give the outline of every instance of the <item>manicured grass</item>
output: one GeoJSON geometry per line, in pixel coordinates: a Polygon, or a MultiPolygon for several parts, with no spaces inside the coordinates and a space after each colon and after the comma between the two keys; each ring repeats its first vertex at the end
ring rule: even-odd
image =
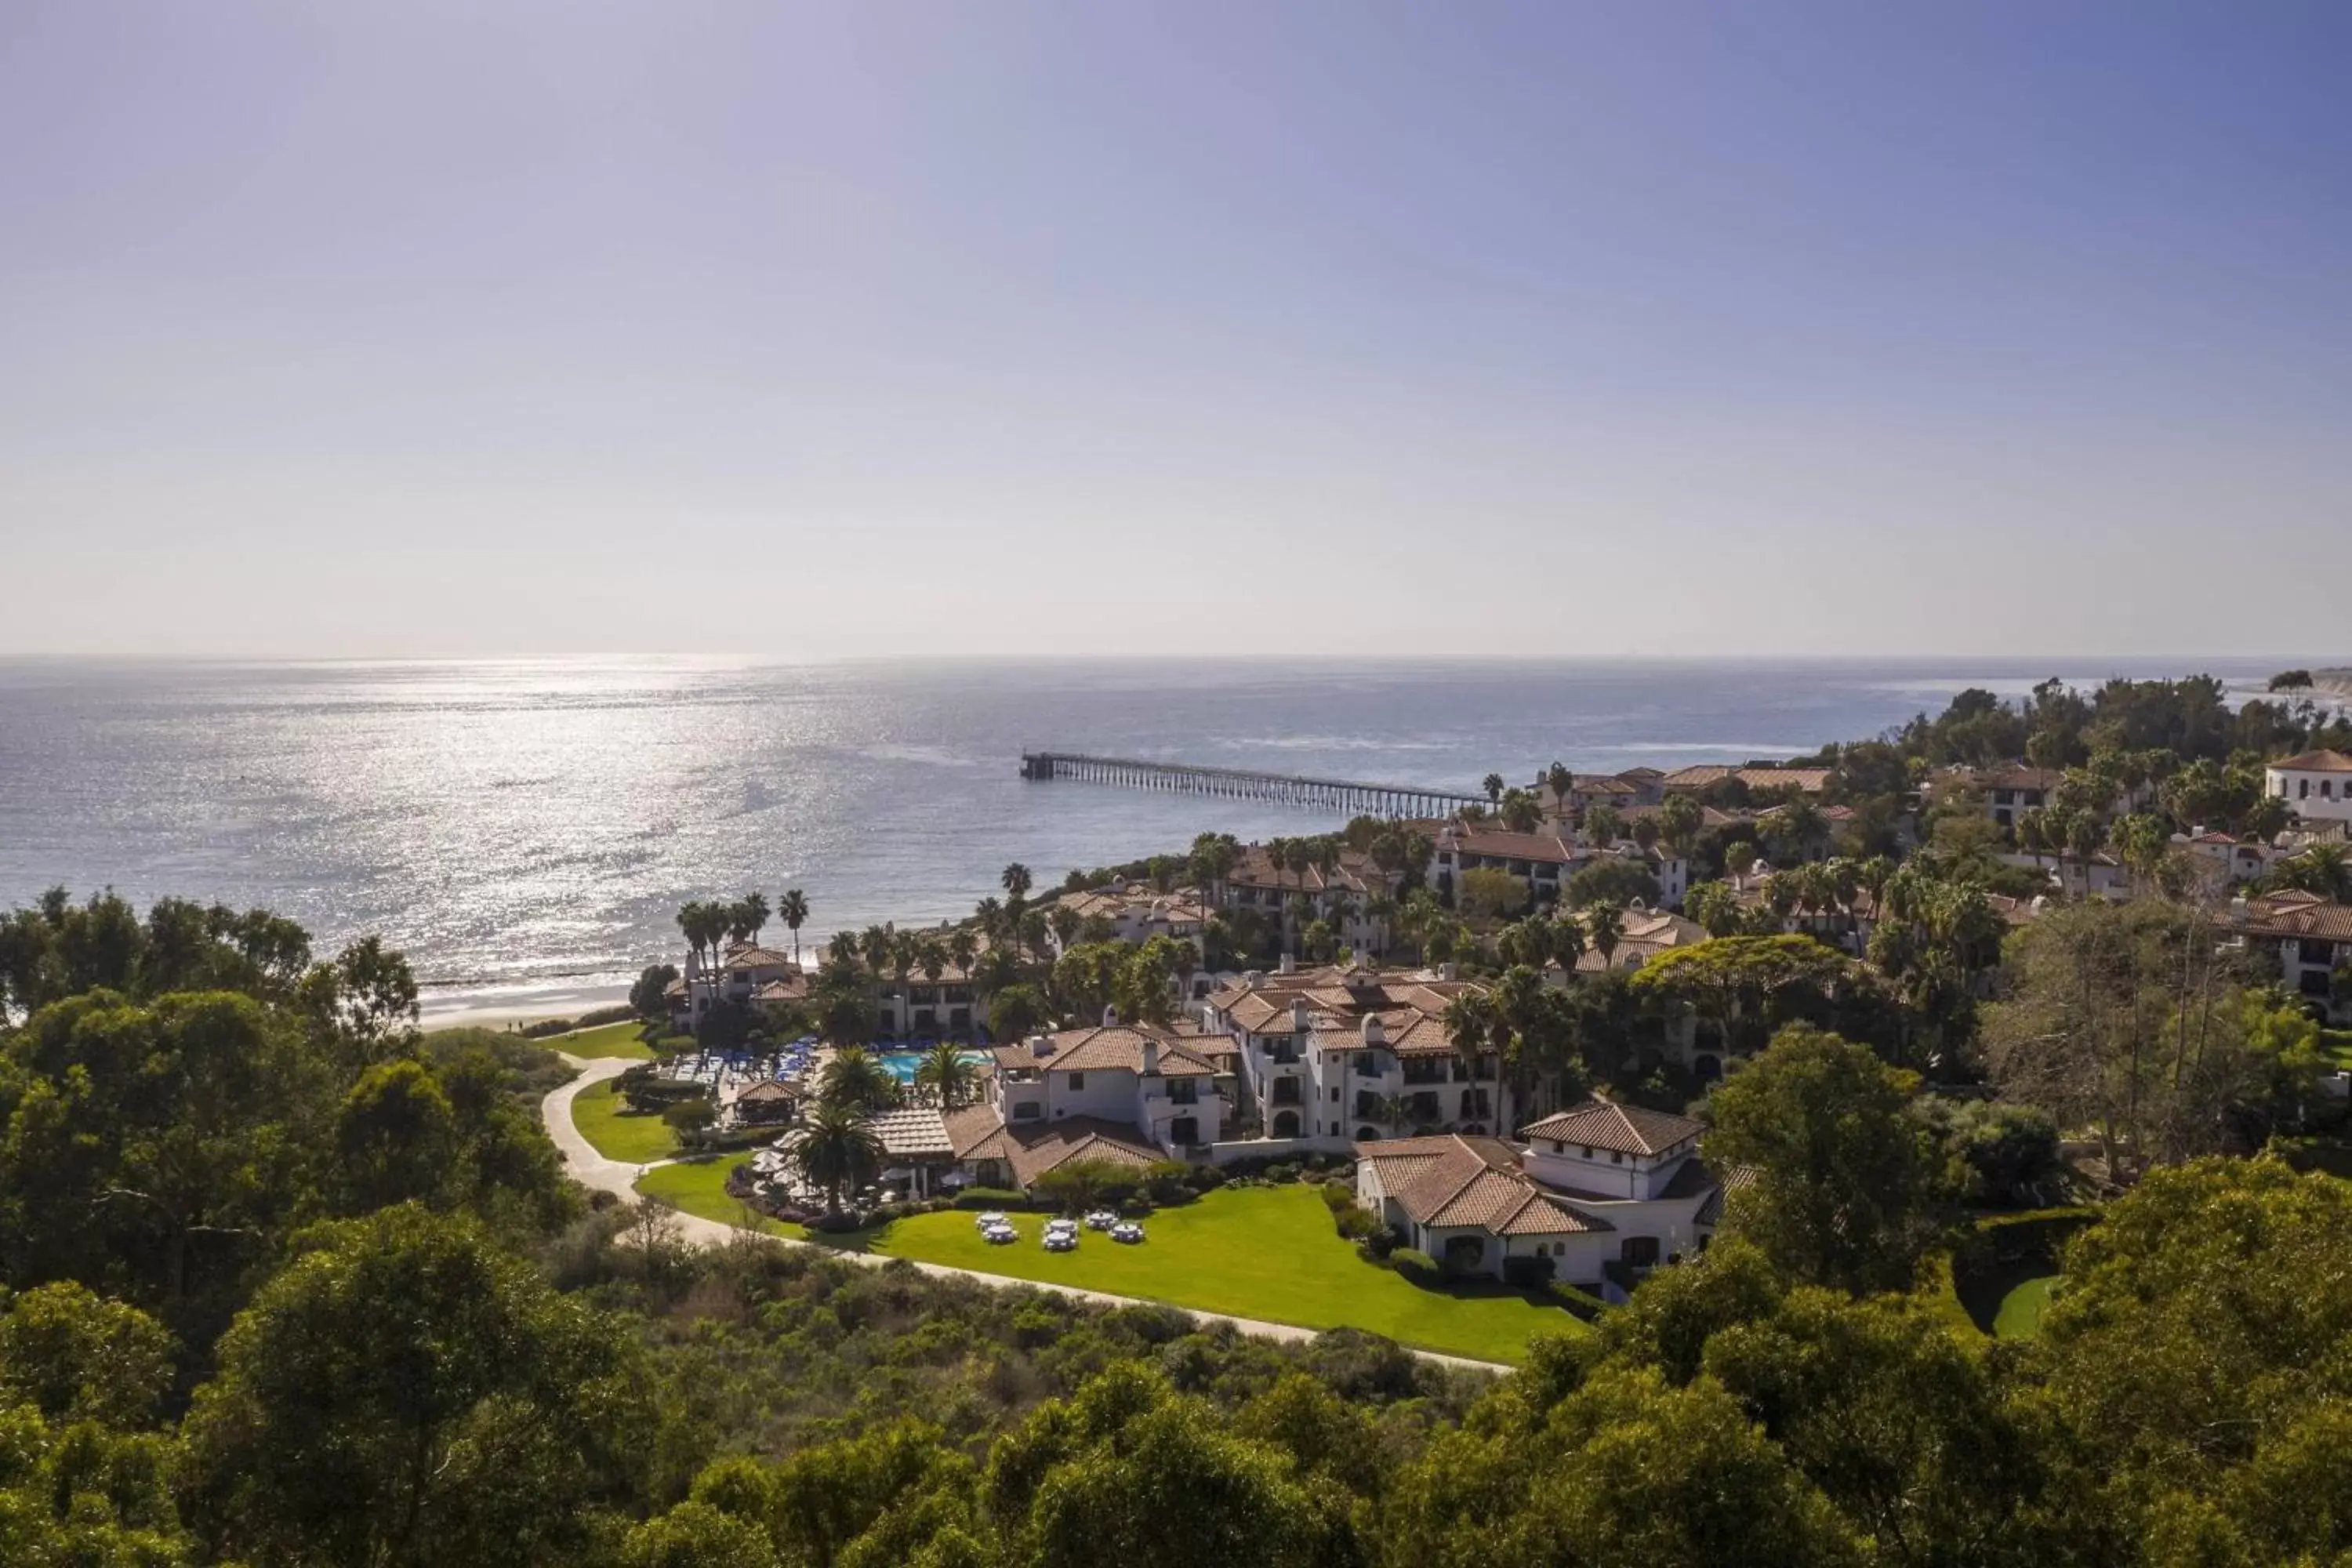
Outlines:
{"type": "Polygon", "coordinates": [[[643,1163],[676,1153],[676,1135],[657,1114],[629,1113],[625,1101],[615,1095],[614,1081],[606,1080],[580,1090],[572,1102],[572,1118],[578,1131],[606,1158],[630,1163],[643,1163]]]}
{"type": "Polygon", "coordinates": [[[1423,1289],[1390,1270],[1363,1262],[1337,1232],[1318,1191],[1295,1185],[1219,1189],[1191,1205],[1159,1211],[1146,1222],[1148,1241],[1127,1247],[1088,1231],[1072,1254],[1048,1254],[1040,1244],[1045,1215],[1014,1215],[1022,1240],[998,1247],[981,1240],[971,1213],[943,1212],[901,1219],[873,1238],[871,1251],[1030,1280],[1144,1298],[1179,1306],[1322,1329],[1360,1327],[1412,1345],[1484,1360],[1517,1363],[1534,1332],[1581,1331],[1583,1324],[1565,1310],[1498,1286],[1449,1292],[1423,1289]]]}
{"type": "Polygon", "coordinates": [[[662,1199],[684,1213],[729,1225],[749,1225],[766,1233],[807,1238],[804,1228],[749,1213],[745,1205],[725,1192],[729,1173],[749,1161],[748,1153],[730,1156],[662,1165],[640,1177],[633,1185],[641,1195],[662,1199]]]}
{"type": "Polygon", "coordinates": [[[729,1175],[751,1157],[747,1153],[664,1164],[640,1177],[633,1185],[641,1195],[664,1199],[681,1212],[739,1227],[748,1225],[766,1234],[794,1238],[845,1251],[868,1251],[875,1231],[824,1233],[751,1213],[725,1189],[729,1175]]]}
{"type": "Polygon", "coordinates": [[[2030,1277],[2018,1283],[2003,1296],[1994,1318],[1993,1333],[2000,1339],[2030,1339],[2038,1335],[2042,1317],[2059,1276],[2053,1273],[2030,1277]]]}
{"type": "Polygon", "coordinates": [[[639,1037],[644,1026],[633,1020],[623,1021],[543,1038],[540,1043],[580,1058],[624,1058],[638,1060],[652,1059],[656,1053],[639,1037]]]}

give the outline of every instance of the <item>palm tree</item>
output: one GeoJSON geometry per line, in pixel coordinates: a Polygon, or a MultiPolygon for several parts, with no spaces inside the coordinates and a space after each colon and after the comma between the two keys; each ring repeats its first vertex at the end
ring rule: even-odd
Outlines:
{"type": "Polygon", "coordinates": [[[893,1105],[898,1098],[898,1082],[874,1056],[859,1046],[846,1045],[836,1049],[819,1078],[819,1100],[822,1105],[845,1107],[863,1114],[893,1105]]]}
{"type": "Polygon", "coordinates": [[[939,983],[948,965],[949,956],[944,943],[936,932],[924,932],[916,942],[915,964],[924,974],[928,983],[934,985],[939,983]]]}
{"type": "Polygon", "coordinates": [[[840,1195],[845,1186],[855,1192],[869,1184],[879,1173],[885,1154],[879,1138],[859,1111],[851,1105],[826,1103],[814,1110],[790,1155],[794,1167],[809,1184],[825,1190],[828,1215],[840,1213],[840,1195]]]}
{"type": "Polygon", "coordinates": [[[1044,911],[1034,909],[1023,910],[1016,931],[1017,942],[1027,950],[1042,958],[1046,952],[1047,924],[1044,911]]]}
{"type": "Polygon", "coordinates": [[[930,1049],[916,1068],[915,1083],[933,1090],[942,1110],[953,1110],[963,1103],[977,1084],[974,1065],[965,1060],[960,1047],[943,1041],[930,1049]]]}
{"type": "Polygon", "coordinates": [[[868,926],[858,938],[859,951],[866,966],[878,981],[888,972],[893,946],[891,927],[884,923],[868,926]]]}
{"type": "Polygon", "coordinates": [[[1486,1054],[1496,1047],[1508,1024],[1494,996],[1483,991],[1469,991],[1452,999],[1442,1016],[1442,1024],[1463,1068],[1465,1079],[1474,1084],[1481,1076],[1480,1068],[1486,1054]]]}
{"type": "Polygon", "coordinates": [[[756,944],[771,915],[770,906],[765,895],[756,890],[747,894],[737,908],[748,939],[756,944]]]}
{"type": "Polygon", "coordinates": [[[1076,910],[1066,905],[1056,904],[1046,918],[1059,951],[1066,951],[1077,935],[1081,925],[1081,921],[1076,910]]]}
{"type": "Polygon", "coordinates": [[[978,943],[971,930],[967,927],[958,927],[948,936],[947,944],[949,955],[956,969],[970,978],[978,950],[978,943]]]}
{"type": "Polygon", "coordinates": [[[1585,911],[1590,947],[1601,954],[1604,968],[1610,964],[1623,933],[1622,910],[1613,902],[1596,902],[1585,911]]]}
{"type": "Polygon", "coordinates": [[[793,934],[794,961],[796,967],[800,962],[799,932],[810,914],[808,901],[803,892],[797,888],[787,889],[779,900],[777,913],[793,934]]]}
{"type": "Polygon", "coordinates": [[[1032,875],[1028,868],[1017,861],[1005,866],[1001,877],[1001,882],[1007,895],[1008,903],[1016,907],[1024,901],[1033,885],[1032,875]]]}
{"type": "Polygon", "coordinates": [[[829,961],[845,973],[858,965],[861,960],[858,938],[852,931],[838,931],[831,938],[826,951],[829,961]]]}
{"type": "Polygon", "coordinates": [[[1179,984],[1180,996],[1187,1003],[1191,998],[1190,981],[1200,966],[1201,955],[1193,942],[1189,940],[1180,940],[1172,962],[1172,968],[1179,984]]]}
{"type": "Polygon", "coordinates": [[[1500,773],[1490,772],[1482,782],[1482,787],[1491,802],[1498,805],[1506,787],[1506,781],[1500,773]]]}
{"type": "Polygon", "coordinates": [[[975,906],[975,917],[982,931],[993,944],[1002,941],[1005,909],[1001,901],[992,895],[982,899],[975,906]]]}
{"type": "Polygon", "coordinates": [[[1564,816],[1570,810],[1570,800],[1573,791],[1573,773],[1562,762],[1555,761],[1547,771],[1545,782],[1549,785],[1555,795],[1557,812],[1564,816]]]}

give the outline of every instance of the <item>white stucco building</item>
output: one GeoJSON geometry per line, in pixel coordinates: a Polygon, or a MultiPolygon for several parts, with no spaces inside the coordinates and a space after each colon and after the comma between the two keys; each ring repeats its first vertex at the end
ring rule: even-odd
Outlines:
{"type": "Polygon", "coordinates": [[[2265,766],[2265,792],[2285,802],[2301,818],[2352,821],[2352,757],[2328,749],[2305,752],[2265,766]]]}
{"type": "Polygon", "coordinates": [[[1504,1277],[1509,1259],[1540,1259],[1532,1267],[1611,1300],[1622,1300],[1643,1273],[1704,1250],[1720,1220],[1725,1190],[1744,1179],[1743,1172],[1720,1180],[1697,1153],[1703,1124],[1685,1117],[1595,1100],[1531,1123],[1517,1145],[1493,1138],[1443,1136],[1360,1144],[1357,1198],[1402,1233],[1411,1245],[1457,1274],[1504,1277]]]}

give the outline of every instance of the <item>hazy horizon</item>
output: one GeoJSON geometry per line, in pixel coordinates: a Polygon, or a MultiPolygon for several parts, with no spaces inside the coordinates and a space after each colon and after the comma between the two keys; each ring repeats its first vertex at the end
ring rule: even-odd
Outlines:
{"type": "Polygon", "coordinates": [[[884,5],[286,4],[21,0],[0,16],[0,656],[401,659],[660,655],[820,663],[845,658],[1846,658],[2344,662],[2352,647],[2275,657],[2329,601],[2296,582],[2352,499],[2352,8],[2095,1],[2057,9],[1518,4],[1460,11],[1381,3],[884,5]]]}

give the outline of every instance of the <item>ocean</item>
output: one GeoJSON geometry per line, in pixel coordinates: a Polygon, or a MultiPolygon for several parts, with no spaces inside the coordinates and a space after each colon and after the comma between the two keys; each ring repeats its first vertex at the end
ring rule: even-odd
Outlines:
{"type": "Polygon", "coordinates": [[[2133,659],[2091,669],[1989,660],[1767,663],[1232,661],[777,666],[709,660],[587,658],[247,665],[0,661],[0,906],[30,901],[49,886],[268,906],[303,921],[326,952],[356,933],[378,932],[411,955],[436,1019],[571,1011],[618,996],[642,964],[679,952],[673,915],[681,900],[803,888],[813,908],[802,948],[881,920],[916,925],[967,913],[1015,859],[1050,886],[1066,871],[1181,848],[1204,829],[1250,837],[1329,830],[1336,816],[1218,799],[1019,778],[1024,748],[1092,752],[1401,784],[1474,788],[1490,770],[1521,782],[1557,759],[1580,771],[1777,757],[1876,734],[1973,685],[2020,695],[2040,678],[2212,674],[2253,682],[2276,667],[2269,661],[2133,659]]]}

